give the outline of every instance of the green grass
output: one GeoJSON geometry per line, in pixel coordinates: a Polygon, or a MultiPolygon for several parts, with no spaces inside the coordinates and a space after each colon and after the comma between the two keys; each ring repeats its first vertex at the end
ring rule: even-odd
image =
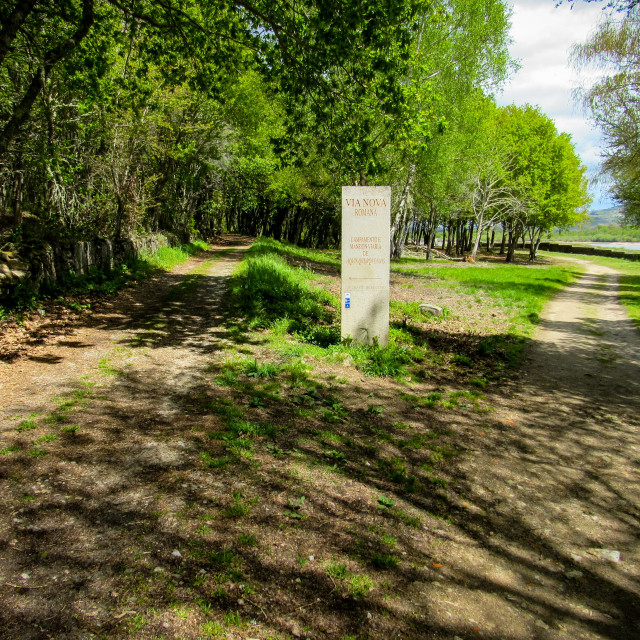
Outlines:
{"type": "Polygon", "coordinates": [[[281,318],[287,318],[290,332],[306,329],[310,321],[324,323],[330,322],[334,314],[330,307],[336,305],[336,300],[328,293],[310,286],[309,281],[313,276],[311,272],[299,267],[292,267],[276,252],[277,242],[270,240],[262,239],[252,246],[234,277],[232,289],[235,302],[245,315],[252,327],[268,327],[281,318]]]}
{"type": "Polygon", "coordinates": [[[185,262],[194,255],[209,248],[206,242],[200,241],[181,245],[177,247],[162,247],[156,252],[142,252],[138,261],[143,263],[154,269],[169,270],[185,262]]]}
{"type": "Polygon", "coordinates": [[[418,276],[427,280],[430,287],[453,289],[469,295],[477,295],[479,291],[491,298],[496,305],[505,308],[502,312],[511,320],[511,330],[515,335],[528,336],[535,329],[539,316],[547,302],[558,292],[577,279],[582,271],[579,266],[571,265],[541,266],[494,264],[467,265],[453,264],[445,266],[424,266],[407,268],[407,265],[416,261],[403,259],[393,262],[392,270],[405,275],[418,276]]]}
{"type": "Polygon", "coordinates": [[[302,248],[286,242],[263,237],[259,239],[251,250],[254,255],[275,253],[280,256],[292,258],[298,261],[302,261],[308,263],[316,263],[339,268],[340,264],[340,250],[317,250],[302,248]]]}

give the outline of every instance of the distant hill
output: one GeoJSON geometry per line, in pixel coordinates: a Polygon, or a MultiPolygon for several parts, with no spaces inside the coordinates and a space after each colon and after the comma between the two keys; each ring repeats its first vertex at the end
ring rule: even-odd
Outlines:
{"type": "Polygon", "coordinates": [[[586,221],[582,228],[594,228],[600,225],[615,226],[621,226],[622,222],[622,207],[614,207],[605,209],[596,210],[589,212],[590,220],[586,221]]]}

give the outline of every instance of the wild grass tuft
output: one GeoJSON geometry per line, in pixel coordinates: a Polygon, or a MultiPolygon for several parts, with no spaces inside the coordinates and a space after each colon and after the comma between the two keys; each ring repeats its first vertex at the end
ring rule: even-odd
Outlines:
{"type": "Polygon", "coordinates": [[[262,240],[255,244],[235,275],[232,289],[234,298],[251,323],[257,327],[271,326],[275,321],[284,317],[289,319],[292,326],[300,323],[307,324],[311,321],[320,322],[330,321],[334,311],[329,307],[335,302],[328,292],[312,288],[309,284],[310,273],[298,267],[292,267],[281,257],[272,251],[272,244],[262,240]]]}

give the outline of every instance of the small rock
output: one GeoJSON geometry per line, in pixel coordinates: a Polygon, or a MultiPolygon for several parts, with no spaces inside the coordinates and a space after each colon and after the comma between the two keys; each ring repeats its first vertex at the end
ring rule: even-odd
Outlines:
{"type": "Polygon", "coordinates": [[[162,567],[158,566],[154,568],[154,572],[157,573],[163,573],[164,571],[164,569],[162,567]]]}
{"type": "Polygon", "coordinates": [[[538,618],[535,622],[535,625],[544,629],[547,630],[550,628],[543,620],[539,619],[538,618]]]}
{"type": "Polygon", "coordinates": [[[588,553],[597,557],[604,560],[607,560],[614,563],[619,563],[621,559],[621,555],[620,551],[616,550],[597,548],[591,548],[593,549],[588,549],[588,553]]]}
{"type": "Polygon", "coordinates": [[[244,599],[240,598],[237,601],[238,605],[242,606],[242,605],[246,604],[245,603],[244,599]]]}
{"type": "Polygon", "coordinates": [[[23,573],[19,576],[24,580],[28,580],[30,578],[30,574],[26,573],[23,573]]]}
{"type": "Polygon", "coordinates": [[[181,558],[182,556],[181,552],[177,549],[172,551],[171,555],[176,558],[181,558]]]}
{"type": "Polygon", "coordinates": [[[310,561],[314,561],[315,557],[314,559],[314,555],[309,555],[309,559],[310,561]]]}
{"type": "Polygon", "coordinates": [[[428,313],[434,316],[439,317],[443,315],[443,308],[439,306],[427,303],[419,304],[419,310],[424,313],[428,313]]]}
{"type": "Polygon", "coordinates": [[[373,617],[373,615],[369,612],[367,612],[367,619],[371,620],[373,617]]]}
{"type": "Polygon", "coordinates": [[[566,577],[570,579],[577,579],[582,578],[584,574],[581,571],[577,570],[570,570],[565,573],[566,577]]]}

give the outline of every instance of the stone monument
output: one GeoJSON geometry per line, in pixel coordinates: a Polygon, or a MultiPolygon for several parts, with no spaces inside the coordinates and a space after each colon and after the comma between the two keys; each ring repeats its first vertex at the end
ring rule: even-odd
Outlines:
{"type": "Polygon", "coordinates": [[[368,344],[378,343],[383,346],[388,345],[389,325],[390,228],[391,187],[369,186],[354,187],[346,186],[342,188],[342,275],[341,320],[341,335],[343,339],[350,337],[355,343],[368,344]]]}

